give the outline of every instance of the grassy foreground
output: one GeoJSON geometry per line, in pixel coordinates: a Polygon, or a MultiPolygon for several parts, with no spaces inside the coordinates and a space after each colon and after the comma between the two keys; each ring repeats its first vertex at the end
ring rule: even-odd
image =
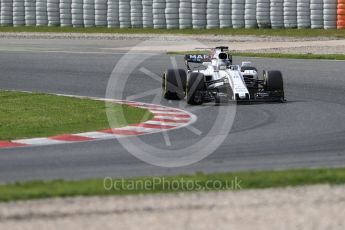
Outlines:
{"type": "MultiPolygon", "coordinates": [[[[272,58],[276,58],[293,59],[315,59],[334,60],[345,60],[345,54],[294,54],[274,53],[267,53],[237,52],[232,52],[233,57],[234,56],[249,57],[272,58]]],[[[204,51],[200,50],[202,51],[177,51],[167,52],[168,55],[180,55],[191,54],[204,53],[208,53],[208,51],[204,51]]]]}
{"type": "Polygon", "coordinates": [[[341,30],[333,29],[329,30],[319,29],[197,29],[185,29],[181,30],[177,29],[153,29],[131,28],[120,29],[118,28],[113,28],[111,29],[103,27],[82,28],[64,27],[49,27],[45,26],[39,27],[31,27],[24,26],[20,27],[0,27],[0,32],[54,32],[61,33],[59,32],[70,33],[110,33],[119,34],[123,33],[132,34],[171,34],[194,35],[244,35],[267,36],[285,36],[289,37],[293,36],[300,37],[317,37],[321,36],[334,37],[345,38],[345,30],[341,30]]]}
{"type": "Polygon", "coordinates": [[[345,183],[345,168],[337,169],[307,169],[280,171],[247,172],[231,173],[202,174],[162,177],[146,177],[126,179],[98,179],[75,181],[67,181],[59,180],[46,182],[38,181],[0,185],[0,201],[6,202],[9,201],[35,199],[61,197],[86,196],[126,195],[162,193],[199,191],[231,190],[274,188],[293,186],[299,186],[321,184],[339,185],[345,183]]]}
{"type": "MultiPolygon", "coordinates": [[[[29,93],[9,91],[0,91],[0,140],[10,140],[22,138],[43,137],[61,134],[84,132],[105,129],[109,128],[106,112],[106,106],[105,102],[85,99],[81,99],[40,93],[29,93]]],[[[114,104],[107,104],[107,106],[111,106],[114,111],[119,114],[116,126],[124,126],[130,123],[139,123],[143,118],[150,119],[153,115],[149,112],[145,118],[147,110],[132,107],[124,105],[114,104]]]]}

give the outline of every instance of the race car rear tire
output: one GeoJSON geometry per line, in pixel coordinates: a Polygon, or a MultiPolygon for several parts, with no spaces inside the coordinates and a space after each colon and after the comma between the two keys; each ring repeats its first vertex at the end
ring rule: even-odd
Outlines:
{"type": "Polygon", "coordinates": [[[187,77],[185,70],[181,69],[170,69],[166,71],[165,71],[163,75],[163,95],[165,99],[170,100],[182,100],[185,96],[185,92],[187,77]]]}
{"type": "Polygon", "coordinates": [[[265,90],[268,91],[283,91],[284,89],[283,77],[281,72],[279,71],[265,71],[264,74],[265,86],[265,90]]]}
{"type": "Polygon", "coordinates": [[[190,74],[188,78],[186,93],[187,93],[187,103],[191,105],[199,105],[203,104],[202,91],[206,90],[205,89],[204,76],[202,73],[193,73],[195,72],[191,73],[190,74]]]}

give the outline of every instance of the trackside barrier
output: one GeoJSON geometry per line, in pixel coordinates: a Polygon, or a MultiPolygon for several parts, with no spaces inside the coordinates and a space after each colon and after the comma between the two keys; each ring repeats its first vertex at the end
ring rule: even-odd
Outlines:
{"type": "Polygon", "coordinates": [[[287,28],[297,28],[297,0],[285,0],[284,3],[284,10],[283,8],[284,16],[284,27],[287,28]]]}
{"type": "Polygon", "coordinates": [[[36,0],[26,0],[24,1],[24,5],[25,13],[24,12],[25,19],[25,25],[30,26],[35,26],[36,24],[36,0]]]}
{"type": "MultiPolygon", "coordinates": [[[[60,0],[59,6],[60,20],[60,25],[61,27],[65,27],[72,26],[72,9],[71,11],[72,0],[60,0]]],[[[35,0],[30,0],[33,1],[35,0]]]]}
{"type": "Polygon", "coordinates": [[[0,0],[0,25],[5,26],[33,26],[90,27],[129,28],[185,29],[192,28],[196,29],[241,28],[288,28],[345,29],[345,0],[0,0]]]}
{"type": "Polygon", "coordinates": [[[301,0],[297,0],[297,27],[301,29],[306,28],[310,28],[311,26],[311,21],[310,14],[311,16],[310,7],[310,1],[301,0]]]}
{"type": "Polygon", "coordinates": [[[337,28],[340,29],[345,29],[345,0],[338,0],[337,5],[337,28]]]}
{"type": "Polygon", "coordinates": [[[337,0],[324,0],[323,4],[323,13],[324,25],[324,29],[335,29],[337,26],[337,0]]]}
{"type": "MultiPolygon", "coordinates": [[[[187,29],[192,28],[193,25],[192,20],[192,2],[189,0],[180,0],[179,11],[179,28],[182,29],[187,29]]],[[[226,0],[229,1],[231,0],[226,0]]],[[[221,1],[223,0],[219,0],[221,1]]]]}
{"type": "MultiPolygon", "coordinates": [[[[108,28],[117,28],[120,26],[119,17],[119,0],[108,0],[107,11],[107,24],[108,28]]],[[[145,23],[145,19],[147,18],[143,18],[143,23],[145,23]]],[[[151,10],[152,8],[152,0],[151,1],[151,10]]],[[[145,0],[142,2],[146,2],[149,0],[145,0]]],[[[151,16],[152,14],[152,9],[151,11],[151,16]]]]}

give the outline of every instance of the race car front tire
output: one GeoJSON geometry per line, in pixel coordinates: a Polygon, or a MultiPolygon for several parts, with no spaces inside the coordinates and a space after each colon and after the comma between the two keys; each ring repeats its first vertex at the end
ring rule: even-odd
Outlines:
{"type": "Polygon", "coordinates": [[[170,100],[182,100],[185,96],[185,92],[187,77],[185,70],[181,69],[170,69],[166,71],[165,71],[163,75],[163,86],[162,84],[163,90],[163,95],[165,99],[170,100]]]}
{"type": "Polygon", "coordinates": [[[283,77],[281,72],[279,71],[265,71],[264,74],[265,86],[265,90],[270,91],[283,91],[284,89],[283,77]]]}
{"type": "Polygon", "coordinates": [[[204,91],[205,87],[204,79],[204,75],[201,73],[197,73],[191,72],[188,78],[186,93],[187,91],[187,103],[191,105],[199,105],[203,104],[202,91],[204,91]]]}
{"type": "Polygon", "coordinates": [[[264,87],[265,91],[272,92],[277,96],[274,97],[277,97],[276,101],[283,102],[285,102],[284,87],[283,77],[281,72],[279,71],[264,71],[264,87]],[[279,96],[276,95],[278,94],[279,96]]]}

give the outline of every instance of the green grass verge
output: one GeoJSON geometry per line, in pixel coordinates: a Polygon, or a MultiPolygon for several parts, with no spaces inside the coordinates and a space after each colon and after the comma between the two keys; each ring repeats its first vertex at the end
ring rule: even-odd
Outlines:
{"type": "Polygon", "coordinates": [[[317,29],[198,29],[200,30],[192,29],[185,29],[181,30],[177,29],[146,29],[134,28],[120,29],[118,28],[110,29],[103,27],[83,28],[61,27],[49,27],[43,26],[41,27],[0,27],[0,32],[54,32],[61,33],[59,32],[70,33],[112,33],[117,34],[121,33],[134,34],[170,34],[193,35],[244,35],[267,36],[285,36],[289,37],[293,36],[302,37],[317,37],[321,36],[345,38],[345,30],[341,30],[333,29],[329,30],[317,29]]]}
{"type": "Polygon", "coordinates": [[[250,172],[228,173],[203,174],[175,176],[153,178],[149,177],[110,180],[98,179],[75,181],[67,181],[59,180],[46,182],[38,181],[0,185],[0,201],[9,201],[33,199],[61,197],[86,196],[126,195],[180,192],[224,190],[275,188],[293,186],[300,186],[322,184],[339,185],[345,183],[345,168],[338,169],[304,169],[298,170],[276,171],[250,172]]]}
{"type": "Polygon", "coordinates": [[[250,57],[272,58],[276,58],[293,59],[315,59],[334,60],[345,60],[345,55],[343,54],[292,54],[272,53],[236,53],[236,51],[233,55],[235,56],[250,57]]]}
{"type": "MultiPolygon", "coordinates": [[[[0,91],[0,140],[10,140],[22,138],[44,137],[49,136],[68,133],[75,133],[99,130],[109,128],[106,112],[106,103],[101,101],[97,101],[86,99],[82,99],[39,93],[29,93],[9,91],[0,91]]],[[[112,107],[114,114],[118,114],[115,126],[120,127],[128,124],[141,122],[143,118],[145,120],[151,119],[154,116],[146,110],[132,107],[125,105],[113,104],[107,103],[107,106],[112,107]]]]}
{"type": "MultiPolygon", "coordinates": [[[[343,54],[294,54],[274,53],[262,53],[242,52],[232,52],[233,57],[234,56],[249,57],[272,58],[276,58],[293,59],[315,59],[334,60],[345,60],[345,55],[343,54]]],[[[194,54],[203,53],[207,53],[210,51],[206,51],[200,50],[202,51],[175,51],[167,52],[168,55],[177,55],[194,54]]]]}

